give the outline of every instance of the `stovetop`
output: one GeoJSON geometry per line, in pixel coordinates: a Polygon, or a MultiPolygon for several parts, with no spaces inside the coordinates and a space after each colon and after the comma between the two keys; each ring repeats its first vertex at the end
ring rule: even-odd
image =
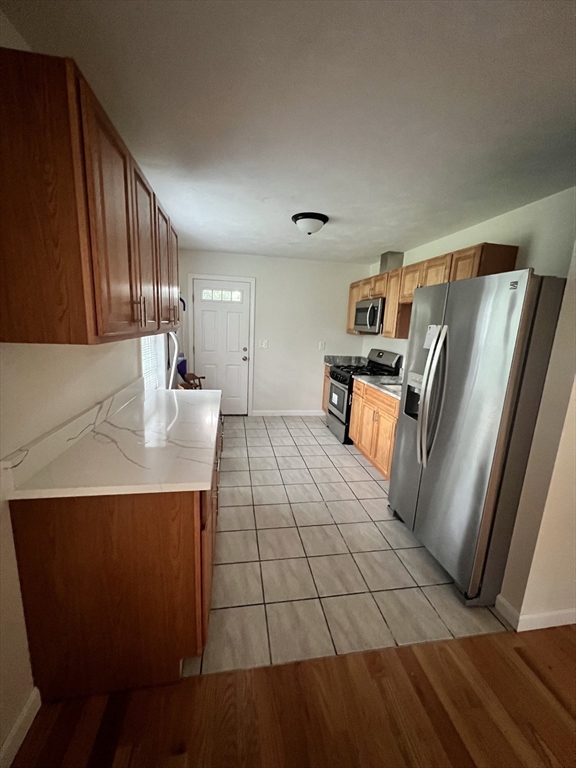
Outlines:
{"type": "Polygon", "coordinates": [[[352,382],[353,376],[357,375],[376,376],[394,376],[394,370],[386,366],[374,365],[346,365],[342,366],[332,366],[330,372],[330,378],[342,384],[348,384],[352,382]]]}

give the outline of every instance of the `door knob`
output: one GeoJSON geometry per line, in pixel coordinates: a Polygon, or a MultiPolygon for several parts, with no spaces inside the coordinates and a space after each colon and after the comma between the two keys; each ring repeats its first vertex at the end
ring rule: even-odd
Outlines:
{"type": "Polygon", "coordinates": [[[242,359],[243,361],[247,361],[248,359],[248,357],[247,356],[243,356],[242,359]]]}

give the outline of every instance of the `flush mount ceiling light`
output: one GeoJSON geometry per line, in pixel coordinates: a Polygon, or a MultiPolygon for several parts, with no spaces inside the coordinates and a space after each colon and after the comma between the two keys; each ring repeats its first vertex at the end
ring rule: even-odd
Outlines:
{"type": "Polygon", "coordinates": [[[310,235],[319,231],[328,221],[329,217],[321,213],[307,212],[302,212],[291,216],[292,220],[303,233],[310,235]]]}

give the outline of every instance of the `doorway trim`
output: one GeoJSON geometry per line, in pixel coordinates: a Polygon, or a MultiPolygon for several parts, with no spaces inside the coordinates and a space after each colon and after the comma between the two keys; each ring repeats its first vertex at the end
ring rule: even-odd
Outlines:
{"type": "Polygon", "coordinates": [[[187,354],[192,366],[195,364],[194,333],[194,291],[193,280],[198,279],[217,280],[237,282],[245,282],[250,284],[249,327],[249,348],[248,353],[249,359],[248,382],[248,417],[253,414],[254,370],[255,330],[255,306],[256,278],[250,277],[223,275],[210,275],[195,273],[188,273],[188,307],[190,308],[187,326],[187,354]]]}

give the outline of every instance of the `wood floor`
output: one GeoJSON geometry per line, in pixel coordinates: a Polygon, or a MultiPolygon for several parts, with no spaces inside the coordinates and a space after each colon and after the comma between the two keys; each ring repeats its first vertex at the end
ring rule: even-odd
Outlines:
{"type": "Polygon", "coordinates": [[[240,766],[247,768],[354,768],[395,768],[399,766],[470,768],[476,766],[504,768],[547,766],[556,768],[576,765],[575,728],[576,627],[562,627],[519,634],[503,633],[306,661],[287,665],[189,678],[175,685],[63,702],[42,707],[12,766],[115,768],[224,768],[240,766]]]}

